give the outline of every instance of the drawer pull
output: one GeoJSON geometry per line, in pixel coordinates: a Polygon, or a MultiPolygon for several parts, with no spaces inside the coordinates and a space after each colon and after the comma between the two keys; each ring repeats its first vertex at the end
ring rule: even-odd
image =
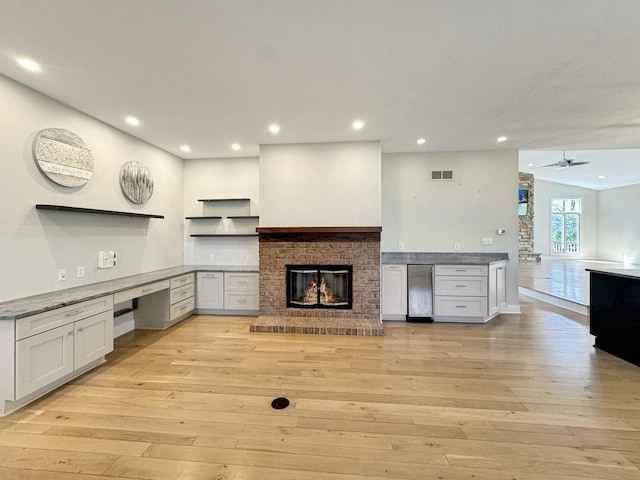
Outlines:
{"type": "Polygon", "coordinates": [[[465,305],[456,305],[456,308],[467,308],[467,306],[465,305]]]}
{"type": "Polygon", "coordinates": [[[457,269],[454,271],[459,272],[465,272],[468,270],[466,269],[457,269]]]}
{"type": "Polygon", "coordinates": [[[83,328],[79,328],[78,331],[78,333],[82,333],[84,329],[83,328]]]}
{"type": "Polygon", "coordinates": [[[148,289],[144,289],[143,288],[142,293],[147,293],[152,291],[154,289],[152,288],[146,288],[148,289]]]}
{"type": "Polygon", "coordinates": [[[456,288],[465,288],[468,286],[466,285],[456,285],[456,288]]]}
{"type": "Polygon", "coordinates": [[[184,296],[188,294],[190,292],[184,291],[179,294],[184,297],[184,296]]]}
{"type": "Polygon", "coordinates": [[[75,332],[71,331],[66,335],[71,336],[75,335],[74,334],[74,333],[75,332]]]}
{"type": "Polygon", "coordinates": [[[77,310],[70,312],[65,315],[66,317],[70,317],[75,316],[83,312],[84,311],[80,309],[78,310],[77,310]]]}
{"type": "Polygon", "coordinates": [[[181,307],[181,311],[183,311],[189,308],[189,306],[187,305],[185,305],[181,307]]]}
{"type": "Polygon", "coordinates": [[[246,303],[246,299],[238,299],[238,301],[237,299],[238,303],[246,303]]]}

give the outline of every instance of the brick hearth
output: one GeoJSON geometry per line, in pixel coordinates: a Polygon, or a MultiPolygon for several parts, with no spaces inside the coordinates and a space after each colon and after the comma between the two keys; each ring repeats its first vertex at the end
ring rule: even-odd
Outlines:
{"type": "Polygon", "coordinates": [[[352,228],[259,229],[260,284],[259,293],[261,314],[251,331],[314,333],[377,335],[383,334],[374,328],[363,328],[363,324],[355,320],[368,320],[367,326],[380,324],[380,227],[352,228]],[[286,308],[286,264],[332,264],[353,265],[353,303],[351,310],[339,310],[292,308],[286,308]],[[304,318],[309,318],[309,325],[303,325],[304,318]]]}

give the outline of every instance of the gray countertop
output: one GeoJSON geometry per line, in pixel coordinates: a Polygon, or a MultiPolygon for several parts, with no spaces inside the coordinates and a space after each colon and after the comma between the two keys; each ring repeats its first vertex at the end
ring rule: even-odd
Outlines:
{"type": "Polygon", "coordinates": [[[390,252],[388,253],[382,253],[382,264],[435,264],[446,265],[482,265],[489,264],[500,261],[508,260],[508,253],[473,253],[451,252],[435,252],[431,253],[425,252],[390,252]]]}
{"type": "Polygon", "coordinates": [[[144,273],[82,286],[40,294],[0,303],[0,320],[14,320],[46,311],[82,302],[106,295],[181,275],[187,273],[201,271],[223,271],[246,272],[258,272],[258,266],[244,266],[210,265],[201,266],[186,265],[144,273]]]}

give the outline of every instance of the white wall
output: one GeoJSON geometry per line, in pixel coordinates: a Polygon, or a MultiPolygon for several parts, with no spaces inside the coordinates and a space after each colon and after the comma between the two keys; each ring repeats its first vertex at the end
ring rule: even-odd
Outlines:
{"type": "Polygon", "coordinates": [[[260,145],[260,226],[267,227],[315,226],[381,226],[381,157],[380,142],[370,142],[274,145],[260,145]]]}
{"type": "MultiPolygon", "coordinates": [[[[259,162],[258,157],[248,158],[208,159],[190,160],[184,161],[184,194],[185,216],[218,215],[260,215],[259,162]],[[214,203],[201,202],[197,200],[213,198],[251,198],[249,203],[236,203],[232,202],[214,203]]],[[[184,263],[191,265],[258,265],[258,237],[229,237],[217,238],[189,237],[194,233],[254,233],[258,224],[257,220],[235,220],[226,218],[221,220],[185,220],[185,240],[184,263]]]]}
{"type": "Polygon", "coordinates": [[[0,280],[0,301],[121,277],[182,264],[183,233],[182,160],[4,77],[0,76],[0,160],[2,167],[2,188],[0,192],[0,263],[5,273],[0,280]],[[32,157],[32,141],[41,129],[53,127],[67,128],[83,138],[93,153],[95,164],[94,176],[84,187],[72,189],[59,186],[46,179],[39,171],[32,157]],[[118,179],[121,165],[130,160],[142,161],[151,171],[155,184],[153,196],[145,206],[136,206],[126,200],[120,190],[118,179]],[[165,219],[144,219],[58,212],[36,211],[34,207],[38,202],[108,210],[132,211],[165,215],[165,219]],[[119,256],[119,266],[108,270],[97,270],[97,254],[98,250],[114,250],[119,256]],[[67,268],[67,282],[57,282],[58,268],[67,268]],[[80,279],[76,278],[76,268],[84,265],[86,276],[80,279]]]}
{"type": "Polygon", "coordinates": [[[399,243],[403,243],[405,252],[454,252],[454,243],[460,243],[460,252],[506,252],[509,256],[508,269],[507,301],[511,305],[518,305],[518,232],[517,199],[519,181],[518,174],[518,151],[467,151],[463,152],[442,152],[383,154],[382,162],[382,252],[399,252],[399,243]],[[455,181],[430,181],[430,170],[454,170],[455,181]],[[481,245],[481,237],[493,237],[493,245],[481,245]],[[496,235],[497,228],[507,229],[507,235],[496,235]]]}
{"type": "Polygon", "coordinates": [[[551,220],[550,207],[552,198],[582,198],[581,231],[582,247],[579,257],[594,258],[598,257],[598,226],[599,216],[598,211],[599,191],[550,182],[535,180],[534,207],[535,211],[534,224],[534,251],[549,256],[551,248],[550,218],[551,220]]]}
{"type": "Polygon", "coordinates": [[[599,198],[598,255],[599,259],[622,262],[626,253],[630,262],[634,264],[640,264],[640,225],[638,207],[640,203],[640,184],[600,191],[599,198]]]}

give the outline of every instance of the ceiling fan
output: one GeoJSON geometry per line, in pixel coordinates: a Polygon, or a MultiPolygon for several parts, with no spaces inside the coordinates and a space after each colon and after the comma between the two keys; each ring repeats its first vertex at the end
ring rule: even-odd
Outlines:
{"type": "Polygon", "coordinates": [[[576,162],[574,158],[567,157],[565,154],[565,151],[563,151],[563,158],[557,162],[545,165],[542,165],[535,168],[539,168],[555,166],[560,170],[569,167],[574,166],[585,165],[591,162],[585,161],[576,162]]]}

